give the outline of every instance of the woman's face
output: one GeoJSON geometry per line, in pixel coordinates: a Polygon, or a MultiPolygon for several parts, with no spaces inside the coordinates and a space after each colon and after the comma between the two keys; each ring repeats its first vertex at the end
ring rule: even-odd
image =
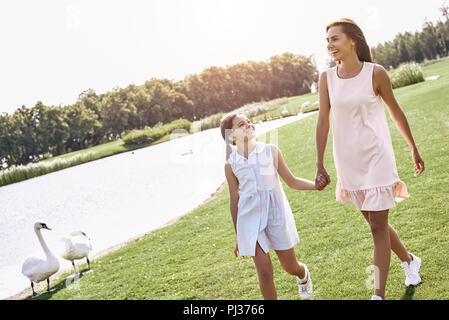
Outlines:
{"type": "Polygon", "coordinates": [[[233,119],[233,124],[232,129],[233,131],[231,139],[235,139],[235,141],[239,142],[239,141],[243,142],[245,138],[249,141],[250,140],[255,138],[256,137],[255,132],[255,127],[247,117],[243,114],[237,114],[233,119]]]}
{"type": "Polygon", "coordinates": [[[339,61],[343,60],[347,57],[355,52],[355,44],[353,40],[348,37],[344,32],[343,34],[342,26],[336,26],[329,28],[326,39],[328,42],[327,49],[335,61],[339,61]]]}

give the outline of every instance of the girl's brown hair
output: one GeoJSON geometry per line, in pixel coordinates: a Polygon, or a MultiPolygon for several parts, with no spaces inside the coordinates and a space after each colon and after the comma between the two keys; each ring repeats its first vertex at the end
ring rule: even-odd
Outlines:
{"type": "Polygon", "coordinates": [[[373,62],[372,56],[364,35],[362,31],[359,27],[353,20],[347,18],[343,18],[333,22],[326,27],[326,32],[332,27],[337,26],[341,26],[344,33],[356,43],[356,49],[357,55],[360,61],[373,62]]]}
{"type": "MultiPolygon", "coordinates": [[[[237,115],[241,113],[242,112],[234,112],[224,116],[221,121],[220,127],[222,136],[226,143],[226,156],[225,160],[227,161],[232,151],[231,143],[230,142],[228,138],[229,134],[227,136],[226,134],[226,130],[228,130],[232,129],[233,124],[233,120],[237,115]]],[[[232,145],[235,145],[235,142],[233,140],[232,145]]]]}

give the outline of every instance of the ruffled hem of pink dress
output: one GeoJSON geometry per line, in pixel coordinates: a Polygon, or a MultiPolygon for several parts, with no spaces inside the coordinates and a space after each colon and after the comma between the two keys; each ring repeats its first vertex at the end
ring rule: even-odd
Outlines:
{"type": "Polygon", "coordinates": [[[360,190],[352,191],[343,189],[340,182],[337,183],[336,190],[336,200],[343,204],[354,203],[358,211],[380,211],[390,209],[395,207],[397,203],[409,198],[406,185],[403,181],[398,181],[388,186],[383,186],[360,190]]]}

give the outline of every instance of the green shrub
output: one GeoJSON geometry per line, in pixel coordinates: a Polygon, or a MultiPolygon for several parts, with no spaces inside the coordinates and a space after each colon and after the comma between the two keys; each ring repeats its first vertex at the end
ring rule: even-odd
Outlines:
{"type": "Polygon", "coordinates": [[[183,129],[189,132],[191,132],[191,123],[189,120],[183,119],[177,119],[167,124],[162,126],[161,128],[165,127],[169,133],[174,130],[177,129],[183,129]]]}
{"type": "Polygon", "coordinates": [[[200,124],[200,130],[202,131],[213,128],[216,128],[220,126],[221,121],[222,117],[227,113],[222,112],[207,117],[199,120],[199,121],[195,122],[200,124]]]}
{"type": "Polygon", "coordinates": [[[313,104],[315,105],[305,106],[307,107],[302,107],[301,110],[302,113],[306,113],[314,111],[319,110],[319,105],[313,104]]]}
{"type": "Polygon", "coordinates": [[[185,130],[190,133],[192,132],[191,126],[192,124],[191,122],[185,119],[177,119],[167,124],[154,126],[156,127],[140,130],[134,130],[127,134],[123,136],[122,140],[123,140],[125,145],[138,145],[149,144],[160,139],[165,136],[171,134],[174,130],[179,129],[185,130]]]}
{"type": "Polygon", "coordinates": [[[392,85],[393,89],[394,89],[421,82],[425,81],[423,73],[421,68],[418,64],[414,63],[406,63],[401,65],[396,69],[389,72],[392,85]]]}
{"type": "Polygon", "coordinates": [[[125,145],[134,145],[132,144],[138,145],[147,143],[150,139],[149,134],[150,136],[151,130],[152,129],[147,129],[143,130],[134,130],[127,134],[123,136],[122,140],[124,141],[125,145]]]}

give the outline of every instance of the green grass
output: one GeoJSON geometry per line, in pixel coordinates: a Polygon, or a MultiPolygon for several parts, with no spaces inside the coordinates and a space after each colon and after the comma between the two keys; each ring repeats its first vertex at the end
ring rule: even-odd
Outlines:
{"type": "MultiPolygon", "coordinates": [[[[262,299],[252,258],[234,258],[235,235],[229,211],[229,194],[227,186],[215,199],[198,208],[175,223],[132,242],[124,247],[92,262],[93,272],[79,279],[79,290],[64,286],[67,273],[55,281],[57,291],[42,296],[37,299],[262,299]]],[[[425,161],[426,169],[420,177],[414,177],[410,150],[393,123],[389,121],[399,175],[407,185],[411,197],[390,211],[390,222],[398,232],[407,249],[421,257],[423,261],[421,270],[422,284],[415,288],[406,289],[399,259],[393,253],[387,285],[387,299],[449,299],[449,275],[447,268],[449,245],[449,201],[447,165],[449,161],[449,59],[423,67],[425,76],[442,75],[437,81],[428,81],[395,90],[395,94],[408,119],[421,154],[425,161]]],[[[373,292],[365,286],[371,274],[366,273],[366,268],[372,264],[372,240],[368,224],[352,204],[343,206],[335,201],[336,174],[332,159],[332,135],[330,135],[324,162],[333,182],[325,191],[295,191],[283,184],[293,212],[301,241],[296,247],[297,257],[308,265],[314,284],[315,299],[369,299],[373,292]]],[[[278,130],[279,146],[289,167],[296,176],[313,180],[315,173],[315,128],[317,114],[282,127],[278,130]]],[[[279,299],[298,299],[296,280],[283,271],[275,254],[271,253],[279,299]]]]}

